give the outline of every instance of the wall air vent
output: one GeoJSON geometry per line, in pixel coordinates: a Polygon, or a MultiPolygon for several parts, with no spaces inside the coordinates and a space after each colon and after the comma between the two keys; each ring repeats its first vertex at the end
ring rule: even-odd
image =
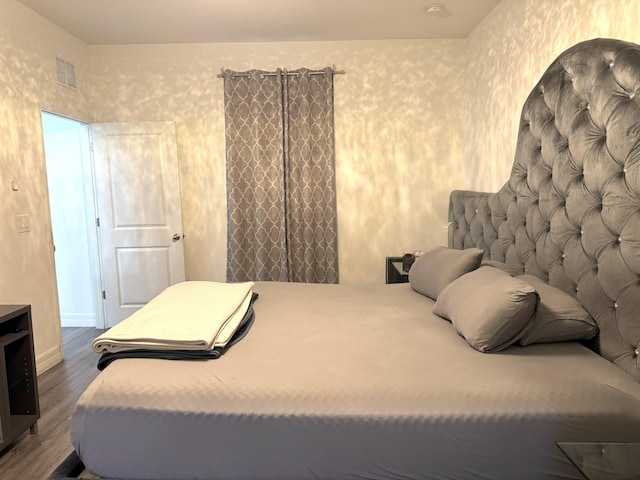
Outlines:
{"type": "Polygon", "coordinates": [[[59,83],[74,89],[76,88],[75,69],[74,65],[60,58],[56,58],[56,71],[58,84],[59,83]]]}

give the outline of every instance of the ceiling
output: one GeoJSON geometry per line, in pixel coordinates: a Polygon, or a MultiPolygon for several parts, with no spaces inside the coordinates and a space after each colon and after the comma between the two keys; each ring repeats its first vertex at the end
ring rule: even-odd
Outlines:
{"type": "Polygon", "coordinates": [[[214,43],[219,42],[313,41],[394,39],[465,38],[500,0],[78,0],[18,0],[89,45],[108,44],[214,43]],[[444,11],[434,16],[428,14],[425,7],[434,3],[444,5],[444,11]]]}

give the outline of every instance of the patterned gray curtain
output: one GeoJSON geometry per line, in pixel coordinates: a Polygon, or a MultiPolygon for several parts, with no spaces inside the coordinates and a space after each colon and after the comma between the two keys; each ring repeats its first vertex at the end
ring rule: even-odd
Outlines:
{"type": "Polygon", "coordinates": [[[228,244],[227,249],[227,281],[261,280],[324,283],[338,283],[337,229],[333,115],[333,70],[328,68],[319,73],[304,69],[288,72],[281,70],[271,73],[254,70],[246,72],[224,71],[227,156],[228,244]]]}

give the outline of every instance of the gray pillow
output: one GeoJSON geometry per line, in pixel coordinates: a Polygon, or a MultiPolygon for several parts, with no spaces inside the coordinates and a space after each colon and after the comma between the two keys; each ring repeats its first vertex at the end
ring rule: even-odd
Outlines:
{"type": "Polygon", "coordinates": [[[534,276],[528,275],[522,275],[517,277],[526,282],[536,289],[540,298],[539,304],[535,318],[519,340],[522,346],[534,343],[546,343],[568,341],[591,338],[598,332],[597,324],[576,298],[534,276]]]}
{"type": "Polygon", "coordinates": [[[482,260],[483,250],[476,248],[471,248],[463,250],[451,249],[444,247],[439,247],[425,253],[416,260],[409,271],[409,283],[415,291],[435,300],[443,289],[454,280],[465,274],[478,268],[482,260]]]}
{"type": "Polygon", "coordinates": [[[455,280],[442,291],[433,308],[433,313],[450,320],[460,335],[464,337],[472,347],[482,352],[496,352],[504,349],[516,342],[535,315],[538,297],[535,289],[525,281],[511,276],[507,273],[494,267],[484,266],[455,280]]]}

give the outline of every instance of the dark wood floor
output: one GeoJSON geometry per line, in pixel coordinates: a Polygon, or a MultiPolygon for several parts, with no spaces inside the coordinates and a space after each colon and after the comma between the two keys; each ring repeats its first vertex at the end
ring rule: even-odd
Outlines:
{"type": "Polygon", "coordinates": [[[33,480],[46,479],[49,475],[72,451],[69,435],[69,422],[73,406],[81,394],[98,373],[96,366],[99,355],[91,351],[90,342],[103,331],[92,328],[63,328],[65,360],[38,377],[41,417],[38,423],[38,433],[33,435],[26,432],[0,454],[0,479],[13,480],[33,480]]]}

